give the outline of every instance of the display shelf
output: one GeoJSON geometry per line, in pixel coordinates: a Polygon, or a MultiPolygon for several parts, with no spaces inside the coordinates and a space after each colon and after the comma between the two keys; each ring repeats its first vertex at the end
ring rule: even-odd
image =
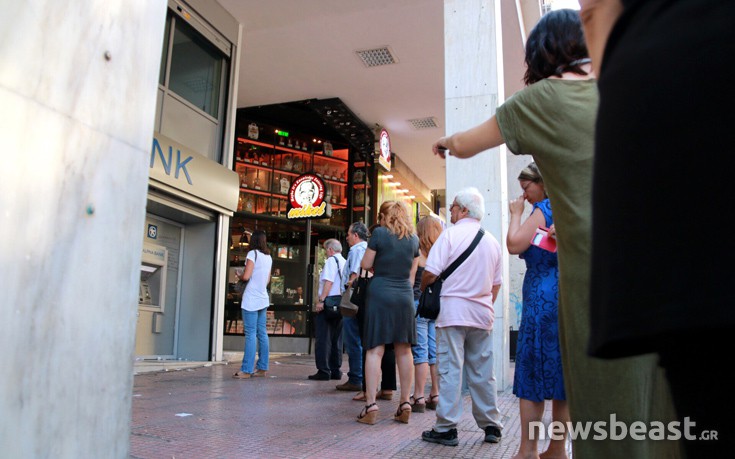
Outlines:
{"type": "Polygon", "coordinates": [[[273,148],[273,144],[266,143],[256,140],[251,139],[247,138],[239,137],[238,136],[237,141],[242,144],[247,143],[268,148],[273,148]]]}
{"type": "MultiPolygon", "coordinates": [[[[352,221],[352,206],[357,204],[357,209],[368,209],[372,197],[369,174],[370,164],[363,159],[355,161],[350,157],[351,151],[345,144],[326,139],[318,139],[292,132],[288,133],[275,126],[253,122],[248,124],[249,129],[255,127],[258,140],[242,135],[237,136],[235,169],[240,176],[241,190],[238,212],[259,213],[281,217],[288,211],[288,189],[295,178],[306,173],[314,173],[324,181],[326,199],[332,210],[330,221],[336,225],[347,224],[352,221]],[[253,189],[257,182],[260,189],[253,189]],[[260,164],[264,159],[267,164],[260,164]]],[[[362,212],[356,211],[357,216],[362,212]]]]}
{"type": "Polygon", "coordinates": [[[268,172],[270,172],[274,169],[270,166],[265,166],[257,164],[250,163],[243,161],[237,160],[236,163],[236,167],[238,166],[251,168],[261,170],[268,172]]]}
{"type": "Polygon", "coordinates": [[[273,195],[274,197],[278,197],[280,195],[275,195],[271,192],[265,191],[252,188],[248,188],[240,187],[240,191],[243,192],[258,195],[267,197],[271,197],[273,195]]]}
{"type": "Polygon", "coordinates": [[[327,156],[320,152],[314,152],[314,156],[319,158],[319,159],[331,161],[343,164],[347,163],[348,161],[347,159],[343,159],[332,156],[327,156]]]}
{"type": "Polygon", "coordinates": [[[273,172],[281,174],[285,174],[290,176],[297,177],[303,173],[300,173],[296,172],[280,169],[275,168],[274,167],[273,172]]]}

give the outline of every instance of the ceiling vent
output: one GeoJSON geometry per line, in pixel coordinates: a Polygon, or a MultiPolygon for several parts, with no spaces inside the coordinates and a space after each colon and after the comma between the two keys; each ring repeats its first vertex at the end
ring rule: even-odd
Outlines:
{"type": "Polygon", "coordinates": [[[356,53],[366,67],[373,67],[394,64],[398,62],[398,61],[387,46],[380,48],[356,51],[356,53]]]}
{"type": "Polygon", "coordinates": [[[429,129],[438,127],[436,117],[426,117],[422,118],[407,120],[412,125],[413,129],[418,130],[429,129]]]}

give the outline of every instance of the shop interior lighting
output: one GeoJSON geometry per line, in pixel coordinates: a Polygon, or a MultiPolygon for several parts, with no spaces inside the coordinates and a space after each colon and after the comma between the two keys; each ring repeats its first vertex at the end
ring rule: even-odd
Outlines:
{"type": "Polygon", "coordinates": [[[415,199],[416,196],[414,195],[410,195],[408,196],[406,197],[410,199],[415,199]]]}
{"type": "Polygon", "coordinates": [[[247,232],[243,225],[240,226],[241,234],[241,235],[239,243],[240,246],[249,245],[249,237],[247,232]]]}
{"type": "Polygon", "coordinates": [[[382,179],[392,179],[393,177],[394,176],[390,174],[386,174],[384,175],[380,175],[379,178],[382,179]]]}
{"type": "Polygon", "coordinates": [[[395,187],[397,187],[401,185],[401,183],[399,182],[390,182],[386,184],[386,186],[395,187]]]}

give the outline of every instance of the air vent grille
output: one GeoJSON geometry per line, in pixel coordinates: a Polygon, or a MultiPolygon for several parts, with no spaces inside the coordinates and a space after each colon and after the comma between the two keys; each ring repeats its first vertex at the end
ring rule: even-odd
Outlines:
{"type": "Polygon", "coordinates": [[[435,117],[427,117],[423,118],[413,119],[407,121],[412,125],[415,130],[421,130],[426,129],[437,128],[438,126],[435,117]]]}
{"type": "Polygon", "coordinates": [[[380,48],[356,51],[356,53],[366,67],[373,67],[394,64],[398,62],[398,61],[387,46],[380,48]]]}

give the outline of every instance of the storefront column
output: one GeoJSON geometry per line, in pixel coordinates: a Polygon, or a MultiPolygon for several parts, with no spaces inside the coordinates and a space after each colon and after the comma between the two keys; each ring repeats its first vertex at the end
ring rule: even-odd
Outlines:
{"type": "MultiPolygon", "coordinates": [[[[485,0],[444,0],[446,129],[447,134],[470,128],[488,119],[495,111],[503,96],[502,40],[499,1],[485,0]]],[[[507,168],[505,146],[484,152],[470,159],[461,160],[451,157],[447,158],[446,169],[446,206],[450,205],[457,192],[470,185],[478,188],[485,198],[486,213],[482,221],[483,228],[493,234],[504,248],[508,224],[507,197],[507,168]]],[[[499,389],[506,389],[512,382],[509,370],[509,334],[507,324],[508,310],[509,254],[503,249],[503,287],[495,304],[494,346],[495,362],[495,373],[499,389]]]]}
{"type": "Polygon", "coordinates": [[[148,173],[166,7],[166,1],[85,0],[29,0],[6,4],[0,23],[4,35],[0,50],[0,143],[3,153],[3,166],[0,170],[0,254],[1,295],[0,308],[0,412],[3,418],[0,439],[3,457],[37,457],[76,458],[93,457],[128,458],[129,451],[135,327],[148,173]]]}

